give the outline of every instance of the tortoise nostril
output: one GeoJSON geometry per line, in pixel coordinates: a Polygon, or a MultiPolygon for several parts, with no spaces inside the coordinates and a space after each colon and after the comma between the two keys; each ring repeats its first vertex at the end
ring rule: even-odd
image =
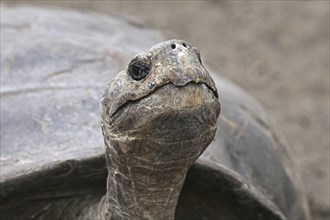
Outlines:
{"type": "Polygon", "coordinates": [[[182,43],[183,47],[184,47],[188,46],[184,43],[182,43]]]}
{"type": "Polygon", "coordinates": [[[171,46],[172,49],[175,49],[176,47],[175,43],[174,45],[173,43],[171,46]]]}

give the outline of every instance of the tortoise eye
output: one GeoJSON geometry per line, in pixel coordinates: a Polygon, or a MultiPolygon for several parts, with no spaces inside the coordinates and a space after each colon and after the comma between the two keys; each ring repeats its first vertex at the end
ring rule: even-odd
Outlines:
{"type": "Polygon", "coordinates": [[[140,80],[141,80],[147,76],[150,70],[150,66],[151,66],[149,59],[144,59],[140,57],[135,57],[130,63],[128,68],[128,72],[132,78],[139,81],[140,80]]]}

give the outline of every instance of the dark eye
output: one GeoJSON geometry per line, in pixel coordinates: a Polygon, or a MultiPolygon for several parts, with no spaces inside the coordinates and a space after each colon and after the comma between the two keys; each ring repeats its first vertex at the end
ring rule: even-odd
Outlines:
{"type": "Polygon", "coordinates": [[[132,78],[136,80],[140,80],[146,77],[148,74],[150,70],[150,62],[147,61],[149,60],[142,59],[138,57],[136,58],[134,58],[129,65],[128,70],[128,72],[132,78]]]}

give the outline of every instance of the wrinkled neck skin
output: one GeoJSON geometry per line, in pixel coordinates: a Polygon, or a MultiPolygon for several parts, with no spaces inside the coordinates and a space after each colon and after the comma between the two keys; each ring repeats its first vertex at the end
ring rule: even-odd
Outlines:
{"type": "Polygon", "coordinates": [[[171,84],[160,87],[157,91],[133,104],[129,104],[119,112],[112,117],[108,117],[108,99],[103,99],[101,112],[102,120],[101,125],[106,147],[106,156],[108,172],[107,187],[107,192],[105,200],[105,219],[134,220],[144,219],[169,220],[174,219],[175,211],[178,200],[188,169],[202,153],[214,138],[216,127],[216,120],[220,112],[220,104],[207,87],[200,84],[193,83],[182,87],[177,87],[171,84]]]}
{"type": "MultiPolygon", "coordinates": [[[[161,162],[157,163],[148,161],[133,154],[129,154],[120,151],[123,149],[131,149],[132,146],[136,148],[138,147],[142,149],[158,148],[162,143],[158,143],[150,140],[122,137],[111,137],[111,139],[106,139],[106,156],[108,169],[107,190],[107,194],[105,198],[105,220],[120,219],[155,219],[159,220],[164,219],[169,220],[174,219],[175,210],[178,200],[186,175],[188,169],[193,162],[188,160],[182,160],[166,162],[161,162]]],[[[166,148],[178,148],[183,143],[179,142],[175,142],[170,145],[166,144],[166,148]]],[[[189,144],[197,144],[195,143],[186,143],[189,144]]]]}

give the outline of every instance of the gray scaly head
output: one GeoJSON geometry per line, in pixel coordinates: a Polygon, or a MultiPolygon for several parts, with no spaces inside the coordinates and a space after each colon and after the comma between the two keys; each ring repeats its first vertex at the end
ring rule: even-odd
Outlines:
{"type": "Polygon", "coordinates": [[[156,45],[145,52],[134,57],[125,71],[121,72],[108,84],[101,102],[101,122],[106,148],[107,167],[109,172],[107,182],[107,193],[104,206],[106,219],[174,219],[175,209],[188,169],[206,148],[213,139],[217,127],[216,123],[220,112],[220,106],[216,87],[208,72],[202,65],[199,51],[182,40],[171,40],[156,45]]]}

